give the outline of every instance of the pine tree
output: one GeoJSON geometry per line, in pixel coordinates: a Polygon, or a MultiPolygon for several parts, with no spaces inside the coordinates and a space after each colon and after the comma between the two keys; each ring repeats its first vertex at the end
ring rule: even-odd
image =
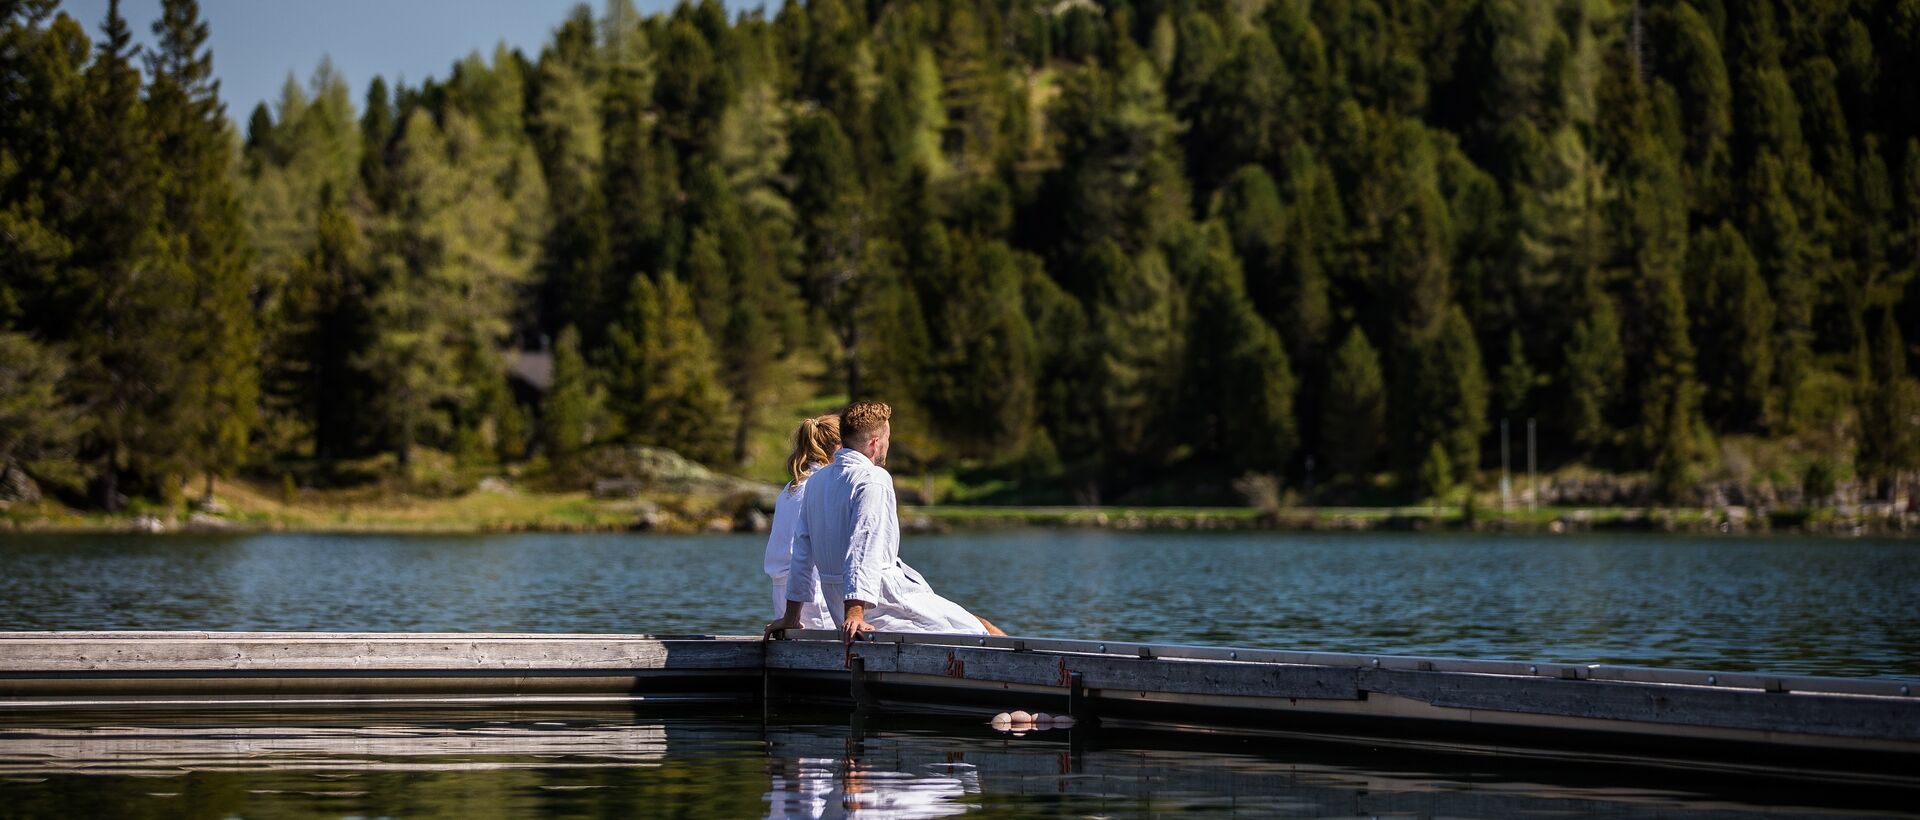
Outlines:
{"type": "Polygon", "coordinates": [[[926,311],[930,359],[927,377],[927,408],[942,437],[960,446],[960,452],[979,455],[1021,451],[1034,423],[1038,350],[1021,296],[1026,263],[1002,242],[962,240],[954,252],[952,264],[920,301],[926,311]]]}
{"type": "Polygon", "coordinates": [[[1168,254],[1182,270],[1175,276],[1184,282],[1191,308],[1187,318],[1184,405],[1191,412],[1182,425],[1189,430],[1196,450],[1219,459],[1239,471],[1284,472],[1297,444],[1294,410],[1295,379],[1278,334],[1259,317],[1243,289],[1241,272],[1223,231],[1216,226],[1209,230],[1187,227],[1169,237],[1168,254]]]}
{"type": "Polygon", "coordinates": [[[1524,417],[1529,407],[1532,393],[1542,380],[1526,357],[1523,339],[1516,328],[1508,336],[1506,359],[1499,371],[1497,379],[1500,411],[1508,418],[1524,417]]]}
{"type": "Polygon", "coordinates": [[[621,318],[609,331],[611,346],[611,407],[620,418],[628,438],[634,442],[669,448],[691,459],[718,465],[733,449],[730,427],[720,420],[728,417],[724,393],[718,383],[716,358],[695,314],[688,291],[677,279],[668,274],[657,285],[645,276],[634,277],[629,303],[621,318]]]}
{"type": "MultiPolygon", "coordinates": [[[[1291,213],[1282,205],[1278,188],[1263,168],[1250,165],[1235,173],[1216,196],[1212,210],[1215,217],[1224,220],[1232,237],[1234,250],[1245,270],[1246,290],[1263,316],[1281,332],[1293,357],[1305,361],[1318,357],[1326,345],[1332,314],[1330,286],[1316,252],[1314,227],[1304,212],[1314,207],[1310,191],[1302,192],[1291,213]]],[[[1300,187],[1313,186],[1315,181],[1305,181],[1300,187]]],[[[1312,174],[1311,166],[1300,173],[1312,174]]]]}
{"type": "Polygon", "coordinates": [[[582,449],[594,440],[604,399],[597,385],[592,384],[592,376],[581,353],[579,332],[569,325],[561,331],[553,350],[552,383],[541,405],[541,436],[550,462],[555,468],[566,469],[573,465],[582,449]]]}
{"type": "Polygon", "coordinates": [[[792,136],[788,172],[792,180],[792,204],[799,217],[798,232],[805,249],[805,279],[810,298],[826,312],[842,352],[845,385],[849,396],[862,396],[862,347],[858,320],[863,294],[873,289],[861,281],[867,272],[864,264],[872,251],[867,247],[872,227],[863,190],[859,186],[851,143],[837,121],[831,116],[816,114],[797,119],[792,136]]]}
{"type": "Polygon", "coordinates": [[[1773,345],[1774,306],[1749,245],[1731,223],[1723,222],[1716,228],[1705,230],[1690,245],[1690,286],[1687,301],[1694,308],[1694,337],[1700,340],[1700,369],[1705,381],[1704,407],[1717,422],[1716,429],[1755,431],[1765,430],[1773,414],[1773,345]]]}
{"type": "Polygon", "coordinates": [[[1362,480],[1375,466],[1385,439],[1385,386],[1377,354],[1360,327],[1355,325],[1334,353],[1321,426],[1323,440],[1320,450],[1335,474],[1362,480]]]}
{"type": "Polygon", "coordinates": [[[1861,386],[1859,453],[1859,467],[1865,476],[1877,479],[1897,478],[1901,473],[1920,469],[1920,416],[1920,387],[1907,373],[1907,349],[1898,323],[1889,312],[1881,317],[1871,358],[1872,378],[1870,383],[1861,386]]]}
{"type": "Polygon", "coordinates": [[[338,194],[328,190],[318,213],[314,244],[306,258],[293,268],[273,317],[275,325],[263,374],[268,412],[274,417],[269,426],[290,427],[300,431],[268,439],[270,445],[285,451],[310,447],[311,455],[327,461],[366,452],[373,434],[362,408],[372,400],[373,383],[358,361],[372,343],[374,331],[371,300],[375,293],[374,273],[365,238],[338,194]]]}
{"type": "Polygon", "coordinates": [[[180,248],[163,233],[162,168],[141,94],[139,69],[132,64],[138,53],[116,0],[110,2],[101,40],[85,76],[88,109],[71,145],[77,154],[76,194],[84,204],[72,233],[75,243],[67,287],[80,294],[71,337],[79,356],[75,374],[83,403],[98,420],[83,447],[83,457],[96,464],[95,500],[102,508],[118,509],[125,493],[170,497],[187,468],[179,385],[184,363],[183,316],[192,285],[180,248]]]}
{"type": "Polygon", "coordinates": [[[1456,479],[1456,469],[1448,455],[1448,450],[1444,443],[1436,440],[1428,448],[1419,466],[1418,475],[1418,492],[1423,497],[1439,500],[1453,489],[1456,479]]]}
{"type": "Polygon", "coordinates": [[[1666,36],[1655,47],[1670,56],[1659,62],[1678,92],[1686,126],[1684,165],[1690,210],[1695,214],[1712,215],[1725,213],[1731,193],[1727,188],[1731,173],[1732,91],[1720,43],[1707,19],[1691,3],[1679,2],[1666,11],[1665,25],[1655,27],[1666,36]]]}
{"type": "Polygon", "coordinates": [[[1576,320],[1564,353],[1564,366],[1559,381],[1564,387],[1564,426],[1574,444],[1591,454],[1614,443],[1615,429],[1611,418],[1625,371],[1625,363],[1620,344],[1620,331],[1613,299],[1590,279],[1576,313],[1576,320]]]}
{"type": "Polygon", "coordinates": [[[1640,440],[1653,467],[1655,483],[1667,500],[1678,500],[1693,481],[1693,469],[1700,456],[1703,444],[1698,439],[1698,387],[1694,379],[1694,349],[1689,338],[1686,303],[1677,276],[1665,275],[1645,284],[1653,291],[1653,347],[1641,400],[1640,440]]]}
{"type": "Polygon", "coordinates": [[[1156,248],[1132,258],[1111,241],[1094,247],[1087,264],[1092,274],[1091,330],[1098,340],[1100,353],[1096,367],[1101,425],[1108,455],[1133,459],[1158,457],[1169,433],[1163,423],[1180,380],[1185,305],[1163,255],[1156,248]]]}
{"type": "Polygon", "coordinates": [[[590,348],[605,338],[605,327],[615,314],[626,278],[615,273],[606,195],[600,180],[603,151],[600,102],[583,70],[549,50],[540,63],[537,86],[537,102],[529,123],[554,206],[553,229],[547,234],[541,270],[541,327],[550,334],[569,324],[578,328],[590,348]]]}
{"type": "Polygon", "coordinates": [[[82,153],[72,150],[76,124],[86,122],[91,101],[85,92],[88,43],[82,26],[64,14],[47,23],[54,10],[51,3],[17,4],[0,17],[0,95],[9,101],[11,116],[0,117],[0,327],[16,327],[38,334],[42,340],[63,340],[75,331],[72,323],[88,295],[80,288],[58,287],[81,238],[75,227],[86,216],[67,188],[85,173],[82,153]]]}
{"type": "Polygon", "coordinates": [[[1461,479],[1470,479],[1480,464],[1480,441],[1487,431],[1487,411],[1489,392],[1479,348],[1464,312],[1455,304],[1446,313],[1428,372],[1419,406],[1428,410],[1422,426],[1427,428],[1426,439],[1444,444],[1447,451],[1448,462],[1461,479]]]}
{"type": "Polygon", "coordinates": [[[69,379],[69,366],[64,356],[20,333],[0,332],[0,477],[12,470],[21,470],[40,480],[70,480],[82,477],[76,468],[77,445],[91,424],[68,394],[74,386],[69,379]]]}
{"type": "Polygon", "coordinates": [[[377,74],[368,85],[360,125],[362,151],[359,169],[360,180],[373,204],[382,209],[392,208],[391,173],[388,152],[389,145],[395,135],[396,115],[391,102],[389,89],[384,79],[377,74]]]}
{"type": "Polygon", "coordinates": [[[1769,152],[1761,155],[1755,163],[1750,186],[1747,236],[1754,238],[1754,247],[1776,307],[1773,333],[1775,382],[1778,390],[1782,429],[1794,429],[1805,422],[1811,397],[1808,392],[1813,365],[1812,319],[1816,285],[1808,270],[1813,252],[1806,240],[1798,214],[1787,192],[1784,164],[1769,152]]]}

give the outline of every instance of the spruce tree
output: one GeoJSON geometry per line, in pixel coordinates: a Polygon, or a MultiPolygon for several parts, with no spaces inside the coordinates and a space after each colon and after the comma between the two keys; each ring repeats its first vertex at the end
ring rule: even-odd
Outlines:
{"type": "Polygon", "coordinates": [[[1705,389],[1702,405],[1719,428],[1731,431],[1764,431],[1773,415],[1773,347],[1774,305],[1756,261],[1743,237],[1731,223],[1723,222],[1716,228],[1704,230],[1690,245],[1688,302],[1694,317],[1695,338],[1699,338],[1700,367],[1705,389]]]}
{"type": "Polygon", "coordinates": [[[1645,284],[1652,290],[1652,349],[1641,397],[1640,441],[1654,470],[1654,480],[1665,499],[1677,501],[1692,483],[1694,466],[1700,457],[1703,443],[1697,439],[1699,389],[1694,378],[1694,348],[1689,338],[1686,302],[1677,276],[1665,275],[1645,284]]]}
{"type": "Polygon", "coordinates": [[[1436,440],[1427,449],[1419,466],[1417,477],[1418,495],[1438,501],[1454,488],[1457,470],[1448,454],[1448,449],[1443,442],[1436,440]]]}
{"type": "Polygon", "coordinates": [[[867,246],[872,227],[864,192],[860,186],[851,143],[835,118],[818,112],[795,121],[787,170],[792,180],[791,197],[798,220],[798,232],[805,251],[805,279],[810,299],[824,311],[841,348],[844,381],[848,396],[862,396],[862,350],[858,321],[863,293],[874,290],[861,281],[866,272],[865,263],[874,251],[867,246]]]}
{"type": "Polygon", "coordinates": [[[1902,473],[1920,469],[1920,416],[1920,387],[1907,373],[1908,352],[1898,323],[1890,313],[1882,313],[1871,356],[1872,379],[1860,387],[1858,462],[1863,475],[1876,479],[1897,479],[1902,473]]]}
{"type": "Polygon", "coordinates": [[[927,378],[927,407],[942,436],[961,446],[961,452],[980,455],[1021,450],[1034,423],[1038,358],[1037,344],[1022,301],[1023,262],[1002,241],[962,240],[955,250],[952,266],[934,284],[920,304],[927,316],[930,368],[927,378]]]}
{"type": "Polygon", "coordinates": [[[318,214],[313,248],[291,272],[273,316],[275,325],[265,366],[266,404],[276,424],[294,427],[303,441],[269,438],[273,445],[296,451],[309,447],[312,456],[328,461],[366,452],[373,433],[363,408],[372,400],[374,384],[360,361],[374,339],[372,299],[376,292],[375,272],[366,241],[340,195],[328,189],[318,214]]]}
{"type": "Polygon", "coordinates": [[[188,325],[182,383],[182,414],[194,466],[205,476],[205,495],[211,497],[215,475],[230,473],[245,459],[259,400],[259,383],[252,289],[239,204],[230,185],[230,139],[205,45],[209,32],[194,0],[164,0],[162,15],[153,25],[159,49],[148,57],[148,74],[153,78],[146,101],[160,152],[169,159],[170,172],[163,181],[162,206],[176,248],[184,255],[192,280],[189,303],[185,306],[188,325]]]}
{"type": "Polygon", "coordinates": [[[1357,480],[1364,479],[1375,467],[1386,436],[1386,393],[1378,356],[1361,328],[1355,324],[1334,353],[1323,410],[1321,453],[1334,473],[1357,480]]]}
{"type": "Polygon", "coordinates": [[[1459,306],[1455,305],[1448,310],[1435,346],[1420,405],[1428,411],[1425,421],[1428,439],[1445,445],[1450,465],[1461,479],[1470,479],[1480,464],[1480,441],[1487,431],[1487,409],[1490,394],[1480,351],[1467,318],[1459,306]]]}
{"type": "Polygon", "coordinates": [[[1233,469],[1276,473],[1286,471],[1297,444],[1294,410],[1295,379],[1278,334],[1258,316],[1241,283],[1242,274],[1222,229],[1185,228],[1169,238],[1168,252],[1180,268],[1191,307],[1187,317],[1184,405],[1190,411],[1183,423],[1196,450],[1221,460],[1233,469]]]}
{"type": "Polygon", "coordinates": [[[1159,457],[1170,433],[1164,422],[1181,379],[1186,305],[1160,250],[1153,248],[1134,258],[1114,243],[1106,242],[1094,248],[1087,263],[1091,269],[1094,294],[1091,307],[1092,331],[1098,339],[1100,353],[1096,367],[1101,425],[1109,456],[1138,459],[1159,457]]]}
{"type": "Polygon", "coordinates": [[[1505,360],[1497,374],[1497,394],[1499,398],[1499,409],[1506,418],[1517,418],[1524,416],[1529,408],[1531,395],[1541,380],[1533,366],[1526,358],[1524,343],[1519,330],[1510,331],[1507,343],[1505,360]]]}
{"type": "Polygon", "coordinates": [[[1564,388],[1563,425],[1573,443],[1591,455],[1613,444],[1616,429],[1611,418],[1625,372],[1625,363],[1620,344],[1620,331],[1613,298],[1590,279],[1574,312],[1576,318],[1563,356],[1564,366],[1558,381],[1564,388]]]}
{"type": "Polygon", "coordinates": [[[134,59],[139,53],[116,0],[112,0],[92,64],[85,74],[85,95],[89,105],[70,147],[78,154],[74,194],[84,203],[71,235],[75,243],[67,287],[78,293],[72,333],[81,401],[96,414],[97,423],[82,448],[83,457],[96,465],[95,503],[110,510],[119,508],[124,495],[170,496],[188,467],[179,386],[184,365],[185,307],[193,284],[181,248],[162,232],[164,179],[134,59]]]}

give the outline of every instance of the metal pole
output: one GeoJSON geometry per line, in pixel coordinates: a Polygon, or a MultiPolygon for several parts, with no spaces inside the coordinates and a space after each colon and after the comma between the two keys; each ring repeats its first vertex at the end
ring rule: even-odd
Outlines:
{"type": "Polygon", "coordinates": [[[1528,440],[1527,445],[1528,451],[1527,455],[1529,476],[1529,511],[1536,511],[1538,506],[1537,466],[1536,451],[1536,420],[1529,417],[1528,422],[1527,436],[1528,440]]]}

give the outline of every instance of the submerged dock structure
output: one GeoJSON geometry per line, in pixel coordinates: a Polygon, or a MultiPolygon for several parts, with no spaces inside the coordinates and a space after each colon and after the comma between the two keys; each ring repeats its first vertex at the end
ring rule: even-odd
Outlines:
{"type": "Polygon", "coordinates": [[[1115,642],[880,633],[848,650],[833,632],[799,631],[769,641],[751,637],[551,634],[163,632],[0,632],[0,719],[18,724],[48,710],[251,709],[348,709],[719,702],[774,710],[786,704],[850,704],[863,711],[976,717],[1014,708],[1073,714],[1082,726],[1170,730],[1644,763],[1702,764],[1841,780],[1858,778],[1920,786],[1920,684],[1892,679],[1857,679],[1586,665],[1179,646],[1115,642]]]}

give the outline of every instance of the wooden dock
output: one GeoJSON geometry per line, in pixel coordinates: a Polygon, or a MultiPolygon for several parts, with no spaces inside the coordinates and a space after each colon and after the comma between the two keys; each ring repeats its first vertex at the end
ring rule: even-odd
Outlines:
{"type": "Polygon", "coordinates": [[[50,710],[250,708],[261,709],[510,706],[723,702],[759,709],[791,703],[847,704],[869,710],[978,717],[1013,708],[1073,714],[1087,727],[1180,730],[1458,750],[1514,751],[1579,759],[1748,766],[1920,782],[1920,701],[1911,682],[1581,665],[1035,639],[879,634],[848,652],[832,632],[794,632],[772,642],[746,637],[543,634],[378,634],[166,632],[0,632],[0,718],[18,725],[50,710]]]}

